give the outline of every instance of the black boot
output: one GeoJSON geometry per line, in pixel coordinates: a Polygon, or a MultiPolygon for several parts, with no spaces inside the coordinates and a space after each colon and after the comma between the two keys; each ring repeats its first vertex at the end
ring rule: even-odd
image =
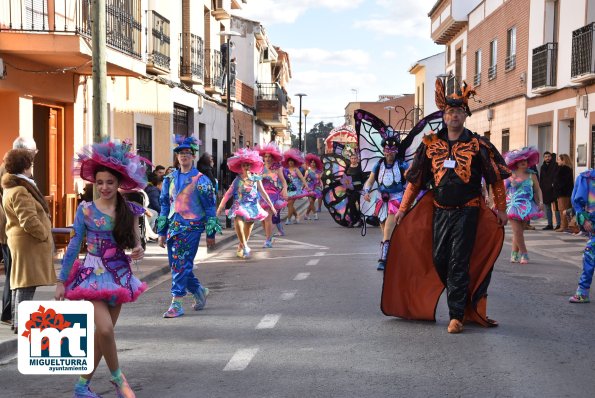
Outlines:
{"type": "Polygon", "coordinates": [[[382,271],[385,269],[386,262],[388,249],[389,247],[389,241],[387,240],[383,242],[382,241],[380,246],[381,250],[380,257],[378,261],[377,270],[382,271]]]}

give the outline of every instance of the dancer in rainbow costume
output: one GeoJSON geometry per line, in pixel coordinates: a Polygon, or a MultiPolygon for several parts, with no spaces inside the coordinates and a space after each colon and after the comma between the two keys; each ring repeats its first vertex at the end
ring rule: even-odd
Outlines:
{"type": "Polygon", "coordinates": [[[576,214],[576,219],[581,228],[589,234],[589,239],[585,247],[583,254],[583,270],[579,279],[577,291],[569,300],[570,303],[590,303],[589,293],[595,268],[595,236],[594,232],[595,218],[595,170],[591,169],[582,173],[577,177],[571,199],[572,205],[576,214]]]}
{"type": "Polygon", "coordinates": [[[265,199],[261,197],[260,204],[269,214],[263,222],[263,226],[265,231],[265,242],[262,248],[271,248],[273,243],[273,224],[276,224],[281,234],[284,234],[280,220],[279,214],[280,210],[287,206],[287,183],[284,177],[280,163],[283,157],[278,147],[275,143],[270,143],[257,149],[264,162],[264,166],[261,174],[263,186],[274,206],[272,210],[265,199]]]}
{"type": "Polygon", "coordinates": [[[305,220],[309,220],[309,214],[312,214],[314,220],[318,220],[318,216],[315,205],[316,200],[322,198],[322,190],[323,188],[321,179],[321,175],[323,168],[323,164],[320,158],[316,154],[308,153],[305,158],[307,167],[308,167],[304,174],[308,189],[310,191],[309,202],[309,206],[304,217],[305,220]]]}
{"type": "Polygon", "coordinates": [[[193,137],[176,137],[177,147],[173,150],[181,167],[164,177],[160,199],[161,207],[161,212],[157,221],[159,238],[159,245],[163,247],[167,246],[169,262],[172,276],[172,285],[171,289],[172,301],[167,311],[163,314],[163,318],[175,318],[184,314],[183,299],[187,292],[191,293],[194,299],[193,310],[201,310],[205,307],[208,288],[204,288],[193,272],[194,262],[202,233],[206,231],[207,235],[212,234],[216,231],[221,233],[221,228],[215,215],[216,197],[215,190],[209,178],[197,170],[194,165],[195,156],[198,149],[198,141],[193,137]]]}
{"type": "Polygon", "coordinates": [[[282,164],[284,168],[284,176],[287,182],[288,188],[288,212],[286,221],[286,225],[291,224],[291,217],[294,216],[294,224],[299,224],[298,215],[294,205],[296,200],[310,195],[307,187],[308,185],[300,169],[305,161],[303,154],[298,150],[294,148],[291,148],[284,153],[282,164]]]}
{"type": "Polygon", "coordinates": [[[265,201],[270,209],[274,209],[275,206],[269,197],[262,184],[262,178],[259,174],[263,168],[263,162],[259,155],[258,151],[242,148],[227,160],[228,169],[237,174],[238,174],[225,194],[217,210],[217,215],[222,213],[228,200],[233,197],[233,203],[228,212],[228,217],[234,219],[234,226],[239,242],[236,256],[242,258],[250,258],[251,254],[251,250],[248,245],[248,241],[252,231],[254,221],[262,221],[268,217],[269,213],[262,208],[260,204],[261,198],[265,201]]]}

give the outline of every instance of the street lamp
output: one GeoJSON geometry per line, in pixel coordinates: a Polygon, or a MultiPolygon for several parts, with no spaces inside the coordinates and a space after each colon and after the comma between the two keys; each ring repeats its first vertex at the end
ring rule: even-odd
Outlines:
{"type": "Polygon", "coordinates": [[[310,112],[309,110],[305,109],[303,109],[304,119],[304,152],[307,152],[307,127],[306,129],[307,121],[307,117],[310,112]]]}
{"type": "Polygon", "coordinates": [[[227,103],[226,140],[226,148],[227,146],[226,154],[231,154],[231,98],[230,75],[230,40],[232,36],[240,36],[241,34],[237,32],[233,31],[221,31],[217,34],[225,38],[226,42],[226,80],[227,86],[226,90],[227,96],[227,103]]]}
{"type": "Polygon", "coordinates": [[[299,97],[299,150],[302,151],[302,123],[301,119],[302,113],[302,98],[303,96],[307,96],[307,94],[301,93],[299,93],[294,95],[299,97]]]}
{"type": "Polygon", "coordinates": [[[387,110],[388,110],[388,116],[389,114],[388,121],[388,125],[392,127],[391,120],[391,110],[395,108],[392,106],[385,106],[384,109],[387,110]]]}
{"type": "Polygon", "coordinates": [[[358,90],[359,89],[352,88],[351,91],[355,93],[355,102],[357,102],[358,90]]]}

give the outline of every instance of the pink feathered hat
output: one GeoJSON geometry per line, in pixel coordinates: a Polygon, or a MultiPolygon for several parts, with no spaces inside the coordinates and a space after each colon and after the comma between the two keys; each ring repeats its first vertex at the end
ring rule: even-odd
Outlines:
{"type": "Polygon", "coordinates": [[[312,153],[308,153],[305,157],[306,163],[308,165],[308,167],[313,160],[316,164],[316,168],[318,171],[322,171],[323,169],[323,164],[319,156],[316,155],[312,153]]]}
{"type": "Polygon", "coordinates": [[[234,156],[230,157],[227,161],[228,168],[233,172],[239,174],[242,172],[242,164],[246,163],[250,163],[250,172],[255,173],[261,173],[263,169],[263,162],[257,150],[251,150],[247,148],[242,148],[235,152],[234,156]]]}
{"type": "Polygon", "coordinates": [[[283,156],[280,151],[279,147],[273,142],[271,142],[264,146],[258,146],[257,150],[262,158],[264,159],[264,155],[266,154],[270,154],[272,158],[273,162],[281,162],[283,158],[283,156]]]}
{"type": "Polygon", "coordinates": [[[529,147],[524,147],[518,150],[514,150],[506,153],[504,157],[506,163],[509,168],[515,170],[518,163],[522,161],[527,161],[528,167],[531,167],[539,163],[539,153],[537,149],[533,146],[527,146],[529,147]]]}
{"type": "Polygon", "coordinates": [[[96,170],[103,166],[115,171],[121,176],[120,185],[120,189],[128,191],[138,189],[143,189],[147,184],[146,170],[148,165],[153,165],[148,160],[132,153],[131,150],[132,145],[129,140],[120,141],[116,140],[102,143],[98,143],[84,147],[76,156],[74,168],[75,173],[79,173],[81,178],[95,184],[95,178],[96,170]]]}
{"type": "Polygon", "coordinates": [[[303,156],[302,152],[295,148],[292,148],[288,150],[283,154],[283,159],[282,163],[283,167],[287,168],[289,167],[288,162],[289,159],[294,160],[296,168],[297,167],[299,167],[304,164],[305,160],[303,156]]]}

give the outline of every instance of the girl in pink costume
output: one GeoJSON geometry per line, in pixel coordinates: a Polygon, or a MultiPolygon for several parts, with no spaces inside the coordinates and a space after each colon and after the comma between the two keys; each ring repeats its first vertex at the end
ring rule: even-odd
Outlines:
{"type": "Polygon", "coordinates": [[[263,162],[259,155],[258,151],[242,148],[236,152],[233,156],[228,159],[227,163],[229,170],[238,174],[225,194],[217,210],[217,215],[221,214],[228,200],[233,197],[233,203],[228,212],[228,218],[234,218],[234,226],[239,242],[236,255],[241,258],[249,258],[251,250],[247,244],[253,228],[254,221],[262,221],[268,217],[269,213],[262,208],[259,202],[262,197],[270,209],[274,209],[274,205],[265,190],[262,183],[262,178],[259,174],[263,168],[263,162]]]}
{"type": "Polygon", "coordinates": [[[290,224],[292,215],[294,218],[294,224],[298,224],[298,215],[294,205],[296,200],[310,195],[307,188],[308,184],[299,168],[304,164],[305,160],[301,152],[294,148],[287,150],[284,154],[283,160],[284,174],[288,187],[288,212],[286,221],[286,225],[290,224]]]}
{"type": "MultiPolygon", "coordinates": [[[[94,306],[95,334],[95,370],[103,356],[112,376],[111,381],[114,385],[118,397],[136,397],[120,369],[114,334],[114,329],[123,303],[135,301],[147,286],[134,277],[130,266],[131,260],[141,260],[144,252],[140,244],[138,217],[144,213],[143,208],[125,200],[117,189],[130,190],[141,189],[146,186],[146,170],[141,158],[130,152],[131,144],[125,141],[96,144],[84,149],[78,156],[76,169],[80,169],[80,177],[87,181],[94,183],[99,193],[99,198],[91,202],[82,202],[78,207],[74,222],[74,235],[71,239],[62,262],[62,267],[55,292],[55,300],[90,300],[94,306]],[[86,236],[87,254],[83,261],[78,260],[82,241],[86,236]],[[124,249],[133,249],[129,256],[125,254],[124,249]]],[[[88,388],[94,372],[79,378],[75,386],[74,397],[99,397],[88,388]]]]}
{"type": "Polygon", "coordinates": [[[307,154],[305,158],[308,168],[305,173],[305,178],[307,182],[307,186],[310,192],[310,196],[308,198],[309,202],[309,206],[304,217],[305,221],[310,219],[309,214],[312,214],[314,220],[318,220],[318,216],[315,205],[316,200],[322,198],[322,188],[323,190],[322,182],[320,177],[323,169],[323,164],[320,158],[314,154],[307,154]]]}
{"type": "Polygon", "coordinates": [[[505,180],[507,209],[507,214],[510,221],[513,233],[512,245],[511,262],[516,263],[527,264],[529,260],[527,249],[525,244],[523,223],[528,220],[540,218],[544,216],[542,195],[538,180],[535,174],[530,168],[539,162],[539,152],[533,147],[525,147],[521,149],[509,152],[505,156],[506,165],[512,170],[512,176],[505,180]]]}
{"type": "Polygon", "coordinates": [[[273,241],[273,217],[283,208],[287,206],[287,184],[281,168],[276,166],[282,161],[283,157],[277,145],[272,142],[262,147],[258,147],[258,151],[264,162],[264,167],[262,173],[262,184],[270,199],[274,206],[273,210],[269,207],[267,201],[261,197],[260,204],[269,214],[265,220],[263,220],[263,225],[265,233],[265,242],[262,248],[271,248],[273,241]]]}

